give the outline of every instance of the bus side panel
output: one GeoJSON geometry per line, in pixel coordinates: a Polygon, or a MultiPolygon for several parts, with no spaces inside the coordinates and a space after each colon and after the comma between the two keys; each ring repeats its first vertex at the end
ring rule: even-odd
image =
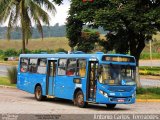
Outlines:
{"type": "Polygon", "coordinates": [[[17,80],[17,87],[18,89],[26,91],[26,85],[27,77],[25,76],[29,73],[18,73],[17,80]]]}
{"type": "Polygon", "coordinates": [[[73,79],[76,77],[74,76],[67,76],[67,78],[66,76],[67,80],[65,84],[63,85],[65,86],[64,91],[65,97],[68,99],[73,100],[73,96],[75,87],[75,82],[74,84],[73,79]],[[67,93],[67,94],[66,95],[66,93],[67,93]]]}
{"type": "Polygon", "coordinates": [[[63,96],[64,92],[64,84],[63,84],[65,80],[66,82],[66,76],[56,76],[55,82],[54,85],[54,89],[55,93],[54,91],[55,96],[61,98],[65,98],[65,96],[63,96]]]}
{"type": "Polygon", "coordinates": [[[21,74],[20,71],[20,59],[19,59],[17,71],[17,87],[18,89],[25,90],[24,84],[25,78],[25,74],[27,73],[21,74]]]}
{"type": "Polygon", "coordinates": [[[36,85],[39,84],[41,85],[42,91],[42,95],[46,95],[46,75],[44,74],[34,74],[30,73],[27,78],[28,78],[28,82],[27,89],[26,87],[27,92],[34,94],[36,85]]]}
{"type": "Polygon", "coordinates": [[[86,83],[87,79],[85,78],[81,78],[81,82],[82,88],[81,86],[84,97],[84,101],[86,101],[87,91],[86,89],[87,85],[86,87],[87,84],[86,83]]]}
{"type": "Polygon", "coordinates": [[[78,78],[74,76],[57,76],[55,82],[55,86],[54,84],[55,88],[54,87],[55,94],[53,94],[57,97],[66,99],[73,100],[74,98],[74,93],[77,88],[82,90],[82,91],[84,95],[84,99],[86,102],[86,78],[80,78],[81,80],[81,84],[77,84],[73,82],[74,78],[78,78]]]}
{"type": "Polygon", "coordinates": [[[69,99],[72,100],[73,98],[73,97],[75,86],[73,82],[74,76],[56,76],[55,85],[53,86],[55,86],[54,90],[55,92],[55,96],[61,98],[69,99]]]}
{"type": "Polygon", "coordinates": [[[55,82],[55,86],[54,84],[55,88],[54,91],[55,89],[55,96],[61,98],[70,99],[68,100],[73,100],[74,92],[76,88],[75,83],[74,84],[73,79],[76,77],[74,76],[57,76],[55,82]]]}

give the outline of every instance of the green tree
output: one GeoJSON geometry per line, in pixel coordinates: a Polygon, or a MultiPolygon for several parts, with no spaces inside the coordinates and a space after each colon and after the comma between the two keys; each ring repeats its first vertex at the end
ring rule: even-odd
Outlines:
{"type": "Polygon", "coordinates": [[[80,37],[79,36],[79,40],[76,45],[77,49],[77,50],[82,51],[87,53],[93,51],[95,49],[96,45],[96,43],[98,43],[100,35],[98,32],[87,29],[83,30],[80,37]]]}
{"type": "Polygon", "coordinates": [[[78,44],[78,41],[80,41],[81,31],[83,26],[83,22],[82,21],[75,18],[74,19],[74,15],[72,13],[72,9],[70,9],[70,15],[67,19],[66,29],[68,40],[69,38],[69,45],[71,48],[73,52],[74,47],[78,44]]]}
{"type": "Polygon", "coordinates": [[[102,41],[101,45],[105,47],[107,51],[115,49],[117,53],[128,53],[128,51],[131,55],[135,56],[137,63],[137,67],[139,64],[139,58],[141,53],[145,46],[146,41],[148,41],[152,39],[152,35],[157,33],[156,32],[160,30],[160,1],[158,0],[96,0],[93,2],[87,2],[83,3],[82,1],[76,0],[72,0],[71,3],[71,7],[69,13],[68,21],[67,26],[67,35],[70,40],[71,45],[75,45],[74,43],[78,41],[82,28],[84,24],[87,24],[93,27],[97,27],[101,26],[102,27],[106,30],[110,32],[106,33],[107,41],[102,41]]]}
{"type": "MultiPolygon", "coordinates": [[[[43,38],[43,34],[42,23],[49,25],[49,16],[47,12],[45,11],[48,11],[52,13],[54,15],[56,10],[53,4],[53,3],[48,0],[0,0],[0,23],[6,22],[8,19],[7,37],[10,38],[10,34],[13,28],[18,26],[19,25],[21,26],[22,38],[22,52],[25,53],[25,47],[28,42],[28,39],[31,37],[32,33],[32,21],[34,22],[38,29],[39,33],[41,33],[41,37],[43,38]],[[46,10],[42,9],[45,7],[46,10]]],[[[56,3],[60,4],[60,0],[55,0],[56,3]]]]}

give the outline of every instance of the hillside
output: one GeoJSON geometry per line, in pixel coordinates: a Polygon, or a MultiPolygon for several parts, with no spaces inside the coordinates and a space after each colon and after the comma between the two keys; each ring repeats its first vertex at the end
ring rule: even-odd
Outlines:
{"type": "MultiPolygon", "coordinates": [[[[70,47],[69,47],[67,38],[63,37],[56,37],[52,38],[44,38],[43,40],[39,39],[35,39],[29,40],[29,44],[26,47],[30,50],[42,49],[44,50],[51,49],[55,49],[53,50],[60,48],[62,48],[66,50],[70,50],[70,47]]],[[[21,49],[21,40],[9,40],[11,41],[4,40],[0,40],[0,49],[2,50],[6,50],[10,48],[13,48],[17,50],[21,49]]]]}

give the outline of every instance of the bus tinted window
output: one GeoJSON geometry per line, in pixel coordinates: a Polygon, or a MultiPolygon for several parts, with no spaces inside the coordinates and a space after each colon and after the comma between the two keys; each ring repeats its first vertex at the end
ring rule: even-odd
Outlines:
{"type": "Polygon", "coordinates": [[[26,58],[21,58],[20,63],[20,71],[23,72],[27,72],[28,70],[28,59],[26,58]]]}
{"type": "Polygon", "coordinates": [[[41,74],[45,74],[46,72],[46,59],[38,59],[38,62],[37,73],[41,74]]]}
{"type": "Polygon", "coordinates": [[[67,59],[59,59],[58,68],[58,75],[66,75],[66,69],[67,59]]]}
{"type": "Polygon", "coordinates": [[[32,73],[36,73],[37,71],[37,59],[30,59],[29,66],[29,71],[32,73]]]}
{"type": "Polygon", "coordinates": [[[68,59],[67,72],[65,73],[69,76],[75,75],[76,71],[76,65],[77,67],[76,60],[77,59],[68,59]]]}
{"type": "Polygon", "coordinates": [[[49,65],[50,66],[49,71],[49,76],[53,76],[52,77],[56,75],[56,63],[54,62],[50,62],[49,65]]]}
{"type": "Polygon", "coordinates": [[[79,59],[78,62],[78,68],[77,66],[78,71],[78,75],[81,77],[85,77],[86,73],[86,60],[84,59],[79,59]]]}

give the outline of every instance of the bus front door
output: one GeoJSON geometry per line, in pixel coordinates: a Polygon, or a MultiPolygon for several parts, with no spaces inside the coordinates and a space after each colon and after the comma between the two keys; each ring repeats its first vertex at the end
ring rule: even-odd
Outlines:
{"type": "Polygon", "coordinates": [[[52,96],[54,96],[54,86],[55,82],[56,68],[57,61],[55,60],[49,60],[48,63],[47,78],[47,82],[46,80],[47,87],[46,85],[47,89],[46,88],[47,95],[52,96]]]}
{"type": "Polygon", "coordinates": [[[97,82],[96,79],[98,67],[98,62],[96,61],[90,61],[89,64],[89,70],[88,77],[89,75],[88,80],[88,86],[87,84],[88,88],[87,86],[88,90],[87,89],[88,92],[88,100],[91,101],[96,101],[96,86],[97,82]]]}

